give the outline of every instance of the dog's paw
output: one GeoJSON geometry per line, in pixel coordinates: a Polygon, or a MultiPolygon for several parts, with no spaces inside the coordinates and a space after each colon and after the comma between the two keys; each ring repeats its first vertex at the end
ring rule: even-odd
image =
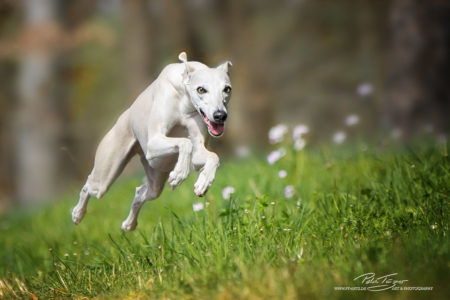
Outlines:
{"type": "Polygon", "coordinates": [[[133,231],[136,229],[138,222],[137,224],[137,220],[133,221],[135,222],[131,221],[131,223],[128,219],[124,221],[121,226],[121,229],[128,232],[133,231]]]}
{"type": "Polygon", "coordinates": [[[82,220],[86,213],[86,210],[78,209],[76,206],[72,211],[72,220],[75,225],[78,225],[82,220]]]}
{"type": "Polygon", "coordinates": [[[189,174],[189,168],[178,168],[176,167],[169,175],[168,181],[171,187],[174,188],[179,185],[186,179],[189,174]]]}
{"type": "Polygon", "coordinates": [[[201,197],[205,195],[212,183],[214,179],[214,175],[207,174],[205,171],[201,171],[203,172],[200,172],[199,176],[195,184],[194,185],[194,192],[196,196],[201,197]]]}

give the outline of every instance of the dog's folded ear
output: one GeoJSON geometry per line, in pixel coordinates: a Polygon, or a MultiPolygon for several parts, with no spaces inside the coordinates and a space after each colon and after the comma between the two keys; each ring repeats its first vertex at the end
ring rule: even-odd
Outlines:
{"type": "Polygon", "coordinates": [[[178,58],[181,62],[186,63],[187,61],[187,56],[186,52],[182,51],[184,52],[181,52],[178,56],[178,58]]]}
{"type": "Polygon", "coordinates": [[[183,62],[185,66],[185,70],[183,73],[183,81],[186,83],[190,82],[189,81],[189,76],[194,70],[194,68],[189,64],[187,60],[187,56],[186,52],[182,51],[178,56],[178,59],[182,62],[183,62]]]}
{"type": "Polygon", "coordinates": [[[229,74],[229,68],[232,67],[232,63],[229,61],[227,61],[223,63],[216,68],[222,70],[228,74],[229,74]]]}

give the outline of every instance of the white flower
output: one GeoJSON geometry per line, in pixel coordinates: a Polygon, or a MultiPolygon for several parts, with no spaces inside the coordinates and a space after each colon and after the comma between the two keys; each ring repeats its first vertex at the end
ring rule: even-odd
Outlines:
{"type": "Polygon", "coordinates": [[[306,143],[306,142],[303,138],[299,138],[294,141],[294,148],[296,151],[300,151],[301,150],[305,147],[306,143]]]}
{"type": "Polygon", "coordinates": [[[286,150],[284,148],[280,148],[280,149],[273,151],[267,156],[267,159],[268,163],[272,165],[282,157],[286,154],[286,150]]]}
{"type": "Polygon", "coordinates": [[[286,198],[292,198],[294,195],[295,191],[293,186],[291,185],[289,185],[284,188],[284,194],[286,198]]]}
{"type": "Polygon", "coordinates": [[[224,200],[226,200],[230,199],[231,194],[234,194],[235,192],[235,191],[234,187],[228,186],[226,187],[222,190],[222,196],[224,200]]]}
{"type": "Polygon", "coordinates": [[[275,126],[270,129],[268,134],[269,138],[269,142],[272,144],[275,144],[281,142],[283,139],[288,130],[287,126],[284,124],[280,124],[275,126]]]}
{"type": "Polygon", "coordinates": [[[287,171],[285,170],[280,170],[278,173],[279,178],[285,178],[287,175],[287,171]]]}
{"type": "Polygon", "coordinates": [[[347,126],[353,126],[359,123],[359,116],[355,114],[350,114],[352,115],[347,116],[345,122],[347,126]]]}
{"type": "Polygon", "coordinates": [[[200,202],[198,203],[193,204],[193,211],[196,212],[201,210],[204,209],[204,204],[200,202]]]}
{"type": "Polygon", "coordinates": [[[337,132],[333,135],[333,141],[337,144],[341,144],[346,140],[346,136],[347,137],[345,132],[341,131],[337,132]]]}
{"type": "Polygon", "coordinates": [[[366,82],[359,85],[358,86],[356,92],[359,96],[364,97],[368,96],[369,95],[373,92],[373,87],[371,83],[367,82],[366,82]]]}
{"type": "Polygon", "coordinates": [[[235,154],[239,157],[241,158],[246,157],[250,154],[250,150],[247,146],[243,145],[241,145],[235,148],[235,154]]]}
{"type": "Polygon", "coordinates": [[[299,139],[305,134],[309,132],[309,129],[307,125],[299,124],[301,125],[296,125],[293,129],[292,134],[292,138],[295,140],[299,139]]]}
{"type": "Polygon", "coordinates": [[[433,224],[429,227],[433,230],[435,230],[438,226],[435,224],[433,224]]]}

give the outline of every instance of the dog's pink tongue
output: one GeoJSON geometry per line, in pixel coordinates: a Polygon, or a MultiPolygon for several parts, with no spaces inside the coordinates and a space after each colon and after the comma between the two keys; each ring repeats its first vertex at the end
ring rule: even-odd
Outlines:
{"type": "Polygon", "coordinates": [[[210,121],[209,126],[210,124],[209,129],[212,134],[217,136],[222,134],[224,130],[224,124],[218,124],[210,121]]]}

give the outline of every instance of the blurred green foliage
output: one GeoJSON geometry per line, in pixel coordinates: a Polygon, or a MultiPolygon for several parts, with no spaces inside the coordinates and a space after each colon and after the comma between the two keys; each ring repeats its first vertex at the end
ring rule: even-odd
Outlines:
{"type": "Polygon", "coordinates": [[[140,217],[138,229],[132,233],[122,233],[119,228],[127,213],[135,186],[139,185],[140,179],[132,177],[120,180],[103,199],[91,201],[86,219],[76,227],[70,221],[70,207],[75,204],[75,196],[70,196],[56,204],[33,211],[12,212],[2,218],[0,241],[0,295],[6,298],[37,297],[73,297],[177,299],[290,299],[307,298],[311,299],[414,298],[446,299],[448,294],[449,224],[449,162],[443,145],[379,151],[374,146],[362,152],[358,147],[327,147],[306,149],[299,152],[290,151],[271,167],[262,157],[224,162],[211,189],[204,199],[196,198],[192,192],[195,175],[174,191],[165,190],[159,199],[146,204],[140,217]],[[359,286],[354,277],[373,271],[379,276],[398,272],[395,278],[409,280],[401,286],[432,286],[434,291],[387,291],[383,292],[335,291],[335,286],[359,286]],[[227,186],[235,187],[235,192],[229,200],[222,199],[221,190],[227,186]],[[295,192],[293,198],[286,198],[282,190],[288,185],[293,185],[295,192]],[[191,205],[199,201],[207,208],[194,212],[191,205]],[[278,178],[279,169],[287,170],[287,178],[278,178]]]}

